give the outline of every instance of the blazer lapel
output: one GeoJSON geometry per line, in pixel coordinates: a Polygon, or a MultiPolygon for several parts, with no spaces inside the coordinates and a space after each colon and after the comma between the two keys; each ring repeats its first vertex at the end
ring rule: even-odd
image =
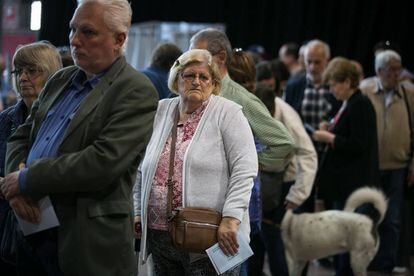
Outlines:
{"type": "Polygon", "coordinates": [[[104,94],[104,92],[109,86],[104,80],[100,80],[98,85],[93,89],[89,93],[89,94],[85,99],[75,114],[72,120],[67,129],[64,137],[62,143],[71,135],[82,122],[95,108],[98,104],[102,95],[104,94]]]}
{"type": "Polygon", "coordinates": [[[73,76],[76,74],[73,74],[71,78],[65,79],[57,79],[55,84],[51,85],[51,89],[55,89],[58,91],[56,92],[46,96],[46,100],[39,106],[39,108],[36,113],[35,118],[33,132],[34,136],[36,135],[47,113],[52,106],[63,92],[67,91],[66,90],[72,82],[73,76]]]}
{"type": "Polygon", "coordinates": [[[80,106],[72,120],[67,129],[64,137],[61,144],[63,144],[68,137],[76,130],[82,122],[96,107],[99,103],[102,97],[111,85],[114,80],[122,69],[126,66],[126,61],[124,57],[120,57],[111,67],[99,81],[96,87],[90,91],[89,95],[88,95],[80,106]]]}

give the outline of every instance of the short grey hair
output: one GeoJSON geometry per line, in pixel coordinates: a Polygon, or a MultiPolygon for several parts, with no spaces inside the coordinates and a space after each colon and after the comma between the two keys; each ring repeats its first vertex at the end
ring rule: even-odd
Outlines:
{"type": "Polygon", "coordinates": [[[189,43],[193,45],[202,41],[207,42],[207,49],[213,56],[224,50],[226,53],[226,68],[230,65],[233,53],[231,44],[226,34],[218,29],[210,28],[206,28],[201,30],[192,36],[192,37],[189,43]]]}
{"type": "Polygon", "coordinates": [[[312,47],[318,46],[322,46],[323,49],[327,60],[331,59],[330,58],[331,52],[330,54],[330,49],[329,45],[325,42],[321,40],[317,39],[312,39],[314,40],[310,40],[306,45],[304,54],[306,55],[307,51],[312,47]]]}
{"type": "Polygon", "coordinates": [[[220,73],[218,67],[213,60],[211,53],[207,50],[203,49],[193,49],[183,53],[174,63],[170,70],[168,81],[168,86],[171,91],[177,94],[179,93],[177,81],[180,73],[184,71],[184,69],[191,65],[196,64],[206,64],[209,68],[213,83],[215,87],[212,94],[218,95],[220,93],[221,85],[221,80],[220,73]]]}
{"type": "Polygon", "coordinates": [[[375,70],[378,75],[379,69],[384,68],[387,66],[391,59],[392,60],[396,60],[400,62],[401,62],[401,56],[396,52],[392,50],[386,50],[377,54],[375,58],[375,70]]]}
{"type": "MultiPolygon", "coordinates": [[[[90,3],[98,3],[104,6],[105,10],[102,16],[105,23],[110,30],[116,33],[125,33],[127,39],[129,29],[131,25],[132,14],[132,10],[130,5],[127,0],[80,0],[79,3],[78,8],[85,4],[90,3]]],[[[122,52],[125,50],[126,44],[126,40],[122,48],[122,52]]]]}

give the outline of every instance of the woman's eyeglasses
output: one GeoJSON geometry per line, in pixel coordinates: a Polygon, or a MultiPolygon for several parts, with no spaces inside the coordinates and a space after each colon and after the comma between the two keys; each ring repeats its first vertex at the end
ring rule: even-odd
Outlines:
{"type": "Polygon", "coordinates": [[[28,78],[33,79],[37,77],[43,73],[43,70],[39,69],[35,67],[23,67],[21,68],[17,68],[11,72],[16,78],[20,77],[25,73],[28,78]]]}
{"type": "Polygon", "coordinates": [[[206,84],[210,83],[211,79],[209,76],[203,74],[195,73],[182,73],[181,76],[183,80],[190,83],[194,82],[194,81],[197,77],[198,79],[201,83],[206,84]]]}

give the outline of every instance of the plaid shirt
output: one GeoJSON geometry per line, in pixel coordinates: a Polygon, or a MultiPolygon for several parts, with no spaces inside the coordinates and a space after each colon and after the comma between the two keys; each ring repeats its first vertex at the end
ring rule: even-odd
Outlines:
{"type": "MultiPolygon", "coordinates": [[[[324,118],[325,120],[327,116],[332,107],[332,106],[327,100],[326,96],[329,92],[328,88],[324,86],[320,86],[319,88],[315,88],[308,78],[306,87],[304,93],[304,98],[302,102],[301,113],[303,122],[308,124],[317,129],[319,128],[319,124],[324,118]]],[[[320,152],[324,149],[324,143],[314,142],[316,150],[320,152]]]]}

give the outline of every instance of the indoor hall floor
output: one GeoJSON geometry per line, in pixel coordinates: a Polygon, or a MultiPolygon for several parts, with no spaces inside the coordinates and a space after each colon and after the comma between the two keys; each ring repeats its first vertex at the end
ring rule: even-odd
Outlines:
{"type": "MultiPolygon", "coordinates": [[[[319,265],[316,261],[311,261],[307,275],[308,276],[334,276],[335,274],[334,270],[325,268],[319,265]]],[[[368,272],[368,276],[414,276],[414,271],[411,273],[407,271],[406,273],[402,273],[398,274],[395,273],[391,274],[384,274],[373,272],[368,272]]],[[[140,272],[138,275],[141,276],[153,276],[153,273],[149,273],[146,266],[139,268],[140,272]]],[[[266,258],[263,270],[263,274],[260,276],[271,276],[268,265],[267,264],[267,260],[266,258]]],[[[412,254],[411,259],[411,268],[413,268],[414,270],[414,257],[412,254]]]]}
{"type": "MultiPolygon", "coordinates": [[[[311,261],[307,275],[308,276],[334,276],[335,274],[334,270],[325,268],[319,265],[316,261],[311,261]]],[[[414,271],[410,273],[408,270],[406,273],[402,273],[398,274],[395,273],[391,274],[386,274],[374,272],[368,272],[368,276],[386,276],[390,275],[395,276],[414,276],[414,271]]],[[[265,262],[264,272],[264,276],[271,276],[268,266],[267,266],[265,262]]],[[[414,256],[411,256],[411,266],[414,270],[414,256]]]]}

